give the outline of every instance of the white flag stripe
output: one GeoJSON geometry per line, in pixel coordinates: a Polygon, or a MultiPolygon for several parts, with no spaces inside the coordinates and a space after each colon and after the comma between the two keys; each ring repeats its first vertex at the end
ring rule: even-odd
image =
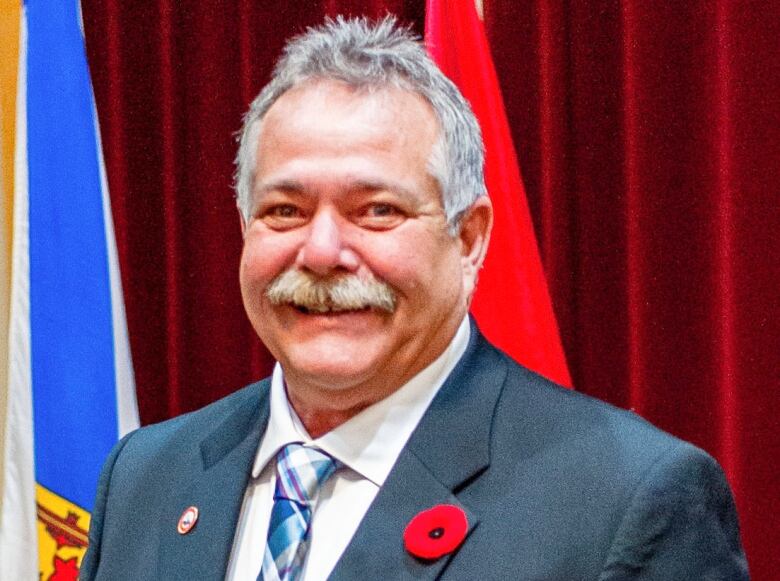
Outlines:
{"type": "Polygon", "coordinates": [[[5,439],[3,509],[0,519],[0,579],[34,581],[39,579],[36,522],[35,485],[33,462],[33,438],[29,306],[28,175],[27,166],[26,99],[26,50],[27,30],[23,12],[20,27],[19,66],[16,118],[13,245],[12,256],[12,282],[9,333],[9,353],[7,418],[5,439]]]}
{"type": "Polygon", "coordinates": [[[134,378],[122,286],[109,191],[102,149],[102,142],[98,117],[93,94],[93,114],[98,156],[98,165],[100,173],[108,264],[110,283],[114,347],[118,433],[119,438],[138,428],[140,424],[137,403],[134,378]]]}

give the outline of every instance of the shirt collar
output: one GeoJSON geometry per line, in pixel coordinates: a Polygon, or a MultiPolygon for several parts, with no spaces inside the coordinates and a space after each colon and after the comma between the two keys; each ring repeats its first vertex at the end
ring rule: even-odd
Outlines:
{"type": "Polygon", "coordinates": [[[265,467],[286,444],[300,442],[316,446],[376,485],[382,486],[397,458],[431,402],[442,385],[464,353],[468,344],[470,332],[469,317],[465,317],[452,340],[440,356],[394,393],[363,410],[344,423],[318,438],[313,440],[309,435],[288,402],[285,391],[283,371],[279,362],[275,366],[272,378],[270,397],[270,415],[267,428],[258,450],[252,472],[252,477],[257,478],[265,467]]]}

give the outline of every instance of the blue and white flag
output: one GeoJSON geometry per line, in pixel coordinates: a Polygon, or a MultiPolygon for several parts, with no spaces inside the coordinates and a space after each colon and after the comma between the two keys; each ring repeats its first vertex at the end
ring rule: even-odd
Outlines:
{"type": "Polygon", "coordinates": [[[8,356],[8,403],[5,429],[4,482],[0,540],[0,579],[28,580],[75,579],[87,542],[87,533],[100,467],[117,438],[139,425],[114,235],[93,95],[87,66],[79,0],[25,0],[20,11],[13,195],[13,239],[8,356]]]}

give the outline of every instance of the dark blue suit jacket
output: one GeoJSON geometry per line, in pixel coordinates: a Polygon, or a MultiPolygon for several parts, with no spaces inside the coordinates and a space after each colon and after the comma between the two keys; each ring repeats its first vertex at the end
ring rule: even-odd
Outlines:
{"type": "MultiPolygon", "coordinates": [[[[732,497],[719,466],[706,453],[655,428],[635,415],[552,384],[521,367],[486,342],[473,325],[469,347],[416,429],[330,578],[334,580],[396,579],[531,580],[737,580],[748,578],[732,497]],[[433,561],[420,561],[404,551],[402,537],[405,527],[418,512],[440,503],[458,504],[468,515],[469,535],[454,553],[433,561]]],[[[133,432],[118,444],[104,466],[90,530],[90,546],[82,565],[81,580],[215,580],[224,578],[244,492],[258,444],[268,422],[270,381],[265,379],[197,412],[133,432]],[[180,535],[176,524],[185,507],[198,506],[200,517],[191,533],[180,535]]]]}

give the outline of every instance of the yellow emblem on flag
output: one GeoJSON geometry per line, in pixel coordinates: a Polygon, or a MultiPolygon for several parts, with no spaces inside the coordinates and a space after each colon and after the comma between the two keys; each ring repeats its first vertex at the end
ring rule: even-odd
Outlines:
{"type": "Polygon", "coordinates": [[[80,565],[88,544],[88,532],[90,521],[90,515],[87,511],[41,486],[36,484],[36,499],[40,580],[45,581],[64,581],[77,579],[80,565]]]}

